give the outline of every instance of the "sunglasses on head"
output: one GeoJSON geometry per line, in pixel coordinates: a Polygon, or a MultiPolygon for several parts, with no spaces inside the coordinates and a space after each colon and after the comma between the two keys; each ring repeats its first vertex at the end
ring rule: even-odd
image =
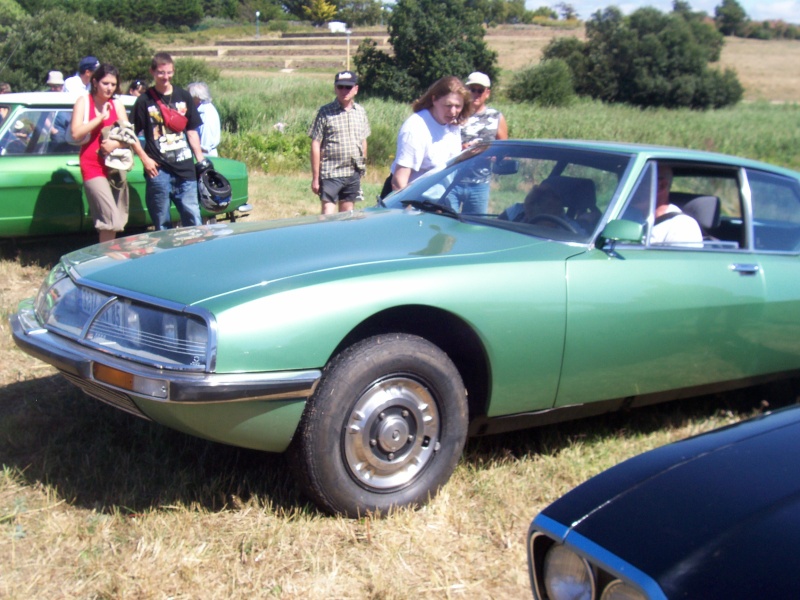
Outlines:
{"type": "Polygon", "coordinates": [[[474,94],[482,94],[485,92],[486,88],[480,87],[471,87],[470,86],[469,91],[474,94]]]}

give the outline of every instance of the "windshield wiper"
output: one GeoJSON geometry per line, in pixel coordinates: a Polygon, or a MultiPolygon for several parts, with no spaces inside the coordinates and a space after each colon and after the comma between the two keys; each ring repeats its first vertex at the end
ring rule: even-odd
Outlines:
{"type": "Polygon", "coordinates": [[[404,200],[400,203],[405,207],[409,206],[425,212],[429,212],[443,214],[454,217],[460,220],[460,215],[457,211],[453,210],[451,206],[444,204],[440,204],[430,200],[404,200]]]}

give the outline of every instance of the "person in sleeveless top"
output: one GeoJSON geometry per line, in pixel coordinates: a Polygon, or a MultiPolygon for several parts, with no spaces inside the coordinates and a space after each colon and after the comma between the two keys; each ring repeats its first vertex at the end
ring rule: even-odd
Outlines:
{"type": "MultiPolygon", "coordinates": [[[[88,140],[82,144],[80,151],[80,166],[84,190],[90,209],[90,213],[101,242],[113,240],[118,232],[123,231],[128,219],[129,197],[125,172],[111,171],[105,165],[105,156],[117,148],[123,147],[122,143],[112,139],[102,140],[102,128],[129,122],[123,103],[114,98],[118,88],[119,72],[112,64],[101,64],[93,73],[90,81],[91,93],[80,96],[73,107],[71,126],[72,137],[77,140],[89,135],[88,140]]],[[[133,149],[138,153],[142,150],[133,149]]]]}
{"type": "MultiPolygon", "coordinates": [[[[491,95],[491,81],[487,74],[479,72],[472,72],[464,83],[470,93],[472,101],[472,113],[468,120],[461,126],[461,134],[462,150],[481,142],[508,139],[508,127],[504,115],[499,111],[486,105],[491,95]]],[[[459,184],[447,195],[452,208],[465,214],[486,214],[488,210],[490,188],[489,183],[490,173],[488,167],[479,169],[460,180],[459,184]]]]}

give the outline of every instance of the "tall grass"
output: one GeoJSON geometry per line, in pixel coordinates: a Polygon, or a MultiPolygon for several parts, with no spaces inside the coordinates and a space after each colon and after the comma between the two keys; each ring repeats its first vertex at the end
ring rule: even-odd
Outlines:
{"type": "MultiPolygon", "coordinates": [[[[800,170],[800,104],[774,105],[766,102],[743,104],[728,109],[707,111],[652,109],[644,110],[637,108],[583,100],[567,108],[549,108],[510,102],[499,93],[492,104],[504,113],[509,124],[510,135],[515,138],[564,138],[649,143],[720,152],[761,160],[800,170]]],[[[268,77],[224,78],[213,86],[215,104],[220,112],[225,132],[221,150],[224,155],[244,161],[249,167],[275,174],[307,170],[310,145],[307,133],[319,106],[333,100],[332,77],[325,76],[313,77],[279,73],[268,77]]],[[[408,105],[371,98],[356,98],[367,110],[372,130],[369,140],[369,165],[380,171],[387,171],[394,157],[397,131],[412,110],[408,105]]]]}

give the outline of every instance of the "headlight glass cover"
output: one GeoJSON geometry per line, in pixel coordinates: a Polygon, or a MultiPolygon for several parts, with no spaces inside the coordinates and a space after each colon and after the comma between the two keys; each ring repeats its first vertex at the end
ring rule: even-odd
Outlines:
{"type": "Polygon", "coordinates": [[[645,595],[621,580],[615,580],[605,587],[600,600],[646,600],[645,595]]]}
{"type": "Polygon", "coordinates": [[[583,558],[563,546],[555,545],[548,550],[544,560],[543,576],[546,593],[550,600],[592,600],[594,596],[595,581],[591,567],[583,558]]]}
{"type": "Polygon", "coordinates": [[[198,316],[177,312],[119,297],[109,293],[78,285],[69,277],[60,263],[51,272],[39,290],[36,300],[36,316],[42,325],[87,345],[99,348],[116,355],[134,359],[158,367],[188,370],[205,370],[209,365],[209,329],[207,323],[198,316]]]}

